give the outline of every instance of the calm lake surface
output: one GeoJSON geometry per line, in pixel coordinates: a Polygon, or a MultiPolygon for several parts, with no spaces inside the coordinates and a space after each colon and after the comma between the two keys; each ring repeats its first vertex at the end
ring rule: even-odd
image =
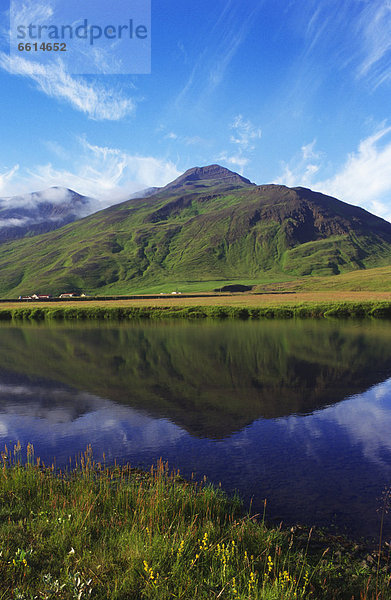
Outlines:
{"type": "MultiPolygon", "coordinates": [[[[323,320],[298,321],[222,322],[155,322],[120,325],[111,323],[0,325],[0,446],[31,442],[44,462],[61,466],[92,443],[95,459],[100,460],[105,452],[106,462],[130,462],[135,466],[149,467],[161,457],[185,476],[205,477],[230,492],[237,489],[248,507],[251,497],[255,510],[263,512],[263,502],[266,497],[268,520],[332,526],[358,536],[378,536],[380,497],[385,487],[391,485],[391,323],[380,321],[344,322],[323,320]]],[[[386,536],[391,536],[390,514],[386,518],[386,536]]]]}

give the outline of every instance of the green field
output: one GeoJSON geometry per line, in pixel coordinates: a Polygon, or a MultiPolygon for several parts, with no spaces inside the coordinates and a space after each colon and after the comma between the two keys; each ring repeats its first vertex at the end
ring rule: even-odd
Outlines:
{"type": "Polygon", "coordinates": [[[297,292],[342,291],[350,291],[357,292],[364,291],[373,292],[378,291],[391,292],[391,266],[387,266],[368,269],[360,270],[329,277],[307,277],[276,282],[266,283],[256,285],[254,291],[293,291],[297,292]]]}

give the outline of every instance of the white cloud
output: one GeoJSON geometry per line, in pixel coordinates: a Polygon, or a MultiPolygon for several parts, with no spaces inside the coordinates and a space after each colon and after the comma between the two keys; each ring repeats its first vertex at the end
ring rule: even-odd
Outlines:
{"type": "Polygon", "coordinates": [[[352,444],[361,446],[364,456],[369,460],[388,468],[387,462],[383,459],[385,451],[391,453],[391,440],[390,436],[391,416],[387,407],[387,402],[382,402],[383,398],[390,397],[391,380],[387,380],[363,393],[333,407],[325,413],[325,417],[333,420],[345,429],[351,438],[352,444]]]}
{"type": "Polygon", "coordinates": [[[320,156],[321,156],[319,152],[315,152],[314,148],[316,143],[315,139],[310,143],[301,147],[302,156],[304,161],[311,159],[311,160],[320,158],[320,156]]]}
{"type": "MultiPolygon", "coordinates": [[[[191,136],[181,135],[176,133],[171,130],[164,135],[163,139],[168,140],[175,141],[179,143],[182,143],[186,145],[196,145],[201,144],[205,146],[211,142],[197,135],[191,136]]],[[[157,130],[158,133],[164,131],[165,127],[163,124],[157,130]]]]}
{"type": "Polygon", "coordinates": [[[124,186],[133,187],[132,191],[136,191],[142,187],[159,187],[165,185],[180,175],[180,173],[172,162],[149,156],[132,155],[120,150],[91,144],[82,138],[81,142],[88,157],[88,161],[83,168],[83,172],[86,178],[102,189],[111,191],[115,188],[123,190],[124,186]]]}
{"type": "Polygon", "coordinates": [[[37,204],[48,202],[56,203],[57,202],[63,202],[70,199],[71,196],[65,187],[53,187],[48,189],[36,192],[16,195],[1,198],[1,208],[9,209],[10,208],[16,208],[21,205],[25,208],[32,208],[37,204]]]}
{"type": "Polygon", "coordinates": [[[187,145],[196,145],[201,144],[205,146],[210,142],[199,136],[195,135],[196,136],[185,136],[184,139],[184,143],[187,145]]]}
{"type": "Polygon", "coordinates": [[[46,209],[41,213],[41,205],[48,203],[53,204],[68,205],[70,211],[72,207],[72,212],[77,211],[79,217],[83,217],[93,212],[95,203],[90,204],[85,202],[81,203],[75,202],[72,194],[67,189],[52,187],[42,191],[4,198],[0,198],[0,229],[6,228],[23,227],[28,224],[32,225],[49,221],[54,222],[58,222],[64,220],[64,214],[62,209],[58,214],[54,213],[48,216],[46,209]]]}
{"type": "Polygon", "coordinates": [[[357,150],[348,155],[343,165],[331,176],[326,179],[321,179],[320,174],[324,165],[324,154],[314,150],[315,140],[309,144],[302,147],[299,157],[294,157],[289,163],[283,164],[283,172],[275,181],[291,187],[300,186],[309,187],[315,190],[335,197],[351,204],[358,205],[381,217],[391,221],[391,127],[383,127],[379,131],[360,141],[357,150]]]}
{"type": "Polygon", "coordinates": [[[66,149],[59,143],[54,141],[49,140],[43,142],[46,147],[49,151],[50,153],[55,155],[59,158],[64,160],[69,158],[69,155],[66,149]]]}
{"type": "Polygon", "coordinates": [[[1,174],[0,175],[0,193],[3,193],[3,190],[6,190],[8,185],[13,179],[15,175],[19,169],[19,165],[15,165],[14,167],[8,170],[1,174]]]}
{"type": "Polygon", "coordinates": [[[28,222],[31,220],[27,218],[19,218],[21,219],[16,218],[2,219],[0,217],[0,228],[9,227],[19,227],[23,226],[28,222]]]}
{"type": "Polygon", "coordinates": [[[276,182],[281,183],[290,187],[300,186],[305,187],[313,187],[313,178],[320,168],[320,160],[323,155],[315,150],[316,141],[315,138],[312,142],[302,146],[299,155],[295,157],[288,163],[283,163],[283,173],[277,178],[276,182]]]}
{"type": "MultiPolygon", "coordinates": [[[[71,52],[61,56],[64,63],[72,62],[72,69],[76,68],[75,73],[85,73],[106,74],[123,73],[124,66],[123,61],[118,55],[118,50],[121,40],[117,38],[108,43],[103,47],[99,47],[89,44],[85,47],[81,44],[73,45],[71,52]]],[[[34,0],[13,0],[10,5],[10,17],[11,31],[15,32],[18,25],[22,25],[39,23],[45,27],[63,20],[65,13],[73,22],[69,24],[74,27],[81,24],[80,13],[71,6],[69,15],[62,4],[67,4],[59,0],[46,0],[41,3],[34,0]]],[[[90,7],[86,7],[87,15],[91,14],[90,7]]],[[[43,60],[51,58],[47,56],[43,60]]]]}
{"type": "Polygon", "coordinates": [[[240,154],[236,155],[228,155],[227,153],[223,153],[217,158],[218,162],[222,162],[230,165],[234,167],[238,170],[239,174],[243,175],[244,167],[249,163],[249,159],[244,157],[240,154]]]}
{"type": "Polygon", "coordinates": [[[256,15],[262,8],[262,1],[257,2],[254,7],[250,7],[243,3],[238,4],[235,0],[227,0],[219,17],[206,36],[197,38],[201,41],[202,46],[197,53],[198,59],[195,63],[188,79],[175,100],[176,106],[182,108],[188,105],[190,98],[192,110],[197,102],[198,98],[203,99],[213,93],[224,79],[226,72],[234,57],[245,40],[251,28],[254,24],[256,15]]]}
{"type": "Polygon", "coordinates": [[[386,219],[391,220],[391,127],[382,127],[384,128],[361,141],[356,152],[351,153],[340,170],[332,177],[326,180],[315,183],[318,190],[350,203],[362,206],[386,219]]]}
{"type": "Polygon", "coordinates": [[[235,151],[234,152],[224,151],[217,158],[217,160],[228,164],[236,168],[240,174],[243,174],[244,169],[250,161],[249,155],[255,150],[255,141],[261,138],[262,134],[261,129],[257,127],[249,120],[244,118],[242,114],[237,114],[229,127],[234,132],[230,137],[230,142],[236,146],[235,151]]]}
{"type": "Polygon", "coordinates": [[[33,62],[18,56],[12,57],[0,51],[0,67],[10,73],[31,79],[42,92],[55,99],[68,102],[73,108],[84,113],[90,118],[96,120],[119,120],[134,111],[135,105],[132,99],[124,97],[121,92],[106,87],[96,82],[88,82],[82,77],[72,77],[66,70],[62,62],[58,60],[56,64],[45,65],[33,62]]]}
{"type": "Polygon", "coordinates": [[[357,72],[359,78],[367,77],[372,83],[376,87],[391,79],[390,56],[391,58],[391,4],[388,0],[377,2],[366,2],[358,20],[356,26],[356,33],[357,37],[360,41],[360,60],[357,72]]]}
{"type": "Polygon", "coordinates": [[[79,141],[81,147],[81,151],[73,168],[63,169],[55,167],[50,163],[36,166],[26,171],[21,172],[15,167],[0,176],[0,183],[3,178],[2,196],[12,196],[25,194],[37,190],[44,190],[52,186],[70,188],[79,193],[89,197],[95,198],[99,201],[93,208],[97,210],[127,199],[133,193],[149,187],[162,187],[180,175],[179,171],[171,161],[151,156],[144,156],[134,155],[118,149],[93,145],[82,137],[79,141]]]}
{"type": "Polygon", "coordinates": [[[302,167],[302,166],[291,168],[289,165],[285,165],[283,173],[279,178],[278,177],[276,183],[281,183],[289,187],[313,187],[313,177],[319,170],[319,166],[314,164],[309,164],[302,167]]]}
{"type": "Polygon", "coordinates": [[[329,66],[328,73],[335,79],[336,70],[343,71],[348,80],[358,79],[367,84],[371,90],[391,81],[390,59],[391,55],[391,0],[329,0],[322,2],[315,0],[308,0],[304,3],[297,0],[288,4],[287,9],[289,15],[286,20],[288,28],[293,22],[296,33],[303,36],[305,44],[299,63],[295,69],[295,73],[300,89],[305,85],[305,94],[309,94],[308,77],[311,76],[311,88],[313,89],[315,81],[319,82],[322,77],[322,63],[325,59],[329,66]],[[300,73],[303,66],[306,79],[301,80],[300,73]]]}
{"type": "Polygon", "coordinates": [[[294,415],[286,419],[280,419],[278,423],[292,437],[298,438],[301,430],[306,442],[306,451],[308,455],[316,456],[317,449],[321,448],[329,434],[331,424],[340,428],[339,435],[347,435],[350,439],[351,448],[360,447],[363,456],[369,461],[389,470],[389,463],[384,458],[385,454],[391,454],[391,439],[390,435],[391,415],[388,407],[391,388],[391,380],[389,379],[370,388],[364,392],[350,397],[341,402],[314,412],[310,418],[303,419],[294,415]],[[328,423],[327,429],[323,426],[328,423]]]}
{"type": "Polygon", "coordinates": [[[253,125],[250,120],[245,120],[241,114],[240,114],[235,117],[235,118],[232,124],[231,123],[231,127],[236,132],[231,136],[230,141],[235,144],[237,144],[241,151],[249,150],[250,151],[255,149],[253,142],[258,139],[260,139],[262,134],[261,130],[253,125]]]}
{"type": "Polygon", "coordinates": [[[52,187],[41,191],[16,195],[0,198],[0,208],[6,210],[16,208],[33,209],[36,205],[47,202],[56,203],[62,203],[70,200],[72,196],[66,188],[62,187],[52,187]]]}
{"type": "Polygon", "coordinates": [[[40,3],[35,0],[23,0],[23,2],[12,2],[10,8],[12,19],[18,23],[38,23],[46,21],[52,17],[54,13],[54,9],[50,0],[46,0],[44,3],[40,3]]]}

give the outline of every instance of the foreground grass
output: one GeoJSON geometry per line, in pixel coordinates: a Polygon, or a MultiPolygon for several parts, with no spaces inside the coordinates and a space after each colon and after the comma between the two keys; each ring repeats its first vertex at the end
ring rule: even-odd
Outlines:
{"type": "Polygon", "coordinates": [[[242,515],[240,503],[236,498],[230,499],[219,489],[184,481],[160,462],[148,473],[135,471],[128,466],[109,468],[94,463],[90,448],[72,470],[61,473],[34,463],[32,447],[27,448],[27,465],[21,466],[19,445],[12,454],[7,451],[2,454],[3,466],[0,472],[0,599],[80,599],[84,598],[138,600],[142,599],[262,599],[266,600],[314,598],[319,599],[377,599],[390,597],[388,558],[381,555],[363,563],[357,546],[346,549],[344,545],[329,544],[330,536],[295,528],[286,531],[266,527],[265,521],[242,515]]]}
{"type": "Polygon", "coordinates": [[[183,318],[190,319],[214,318],[221,319],[230,318],[251,319],[274,318],[341,317],[366,317],[391,318],[391,302],[387,293],[387,299],[378,298],[366,299],[348,299],[344,296],[334,299],[318,299],[312,295],[297,295],[294,299],[288,294],[276,299],[272,297],[265,298],[254,294],[245,298],[238,296],[202,298],[202,304],[198,304],[201,298],[184,298],[168,301],[150,300],[146,299],[129,301],[124,300],[80,302],[60,305],[55,303],[0,305],[0,320],[75,320],[94,319],[98,320],[111,319],[119,321],[137,319],[183,318]]]}

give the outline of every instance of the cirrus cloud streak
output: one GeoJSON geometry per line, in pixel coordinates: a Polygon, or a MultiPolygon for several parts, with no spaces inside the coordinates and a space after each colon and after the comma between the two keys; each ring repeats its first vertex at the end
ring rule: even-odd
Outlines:
{"type": "Polygon", "coordinates": [[[67,102],[75,109],[85,114],[91,119],[99,121],[103,120],[116,121],[122,119],[134,111],[136,103],[130,98],[124,97],[120,91],[107,87],[100,83],[94,82],[88,82],[85,78],[72,76],[67,71],[60,59],[54,64],[45,65],[27,60],[22,57],[11,57],[0,51],[0,68],[11,74],[25,77],[34,82],[39,90],[54,99],[67,102]]]}

